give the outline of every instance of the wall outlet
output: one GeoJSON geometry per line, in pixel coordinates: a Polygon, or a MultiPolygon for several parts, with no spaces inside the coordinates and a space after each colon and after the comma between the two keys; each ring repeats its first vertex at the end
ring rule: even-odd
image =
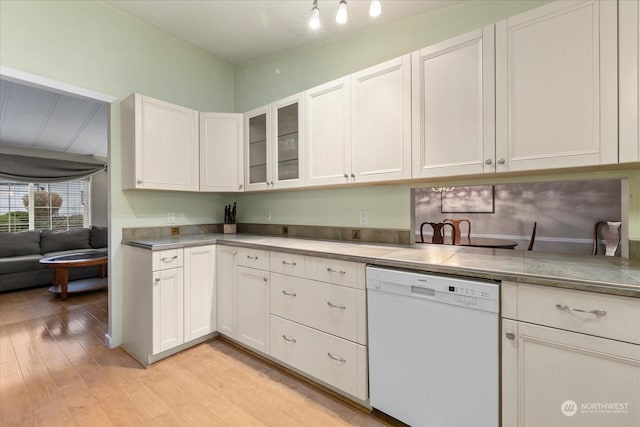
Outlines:
{"type": "Polygon", "coordinates": [[[180,228],[178,227],[171,227],[171,236],[179,236],[180,234],[180,228]]]}
{"type": "Polygon", "coordinates": [[[167,217],[167,223],[170,224],[175,224],[175,212],[168,212],[167,217]]]}
{"type": "Polygon", "coordinates": [[[360,214],[359,224],[362,225],[368,225],[368,211],[360,211],[359,216],[360,214]]]}
{"type": "Polygon", "coordinates": [[[288,226],[283,226],[282,229],[282,235],[288,235],[288,226]]]}
{"type": "Polygon", "coordinates": [[[360,238],[360,230],[354,230],[356,229],[352,230],[352,240],[359,240],[360,238]]]}

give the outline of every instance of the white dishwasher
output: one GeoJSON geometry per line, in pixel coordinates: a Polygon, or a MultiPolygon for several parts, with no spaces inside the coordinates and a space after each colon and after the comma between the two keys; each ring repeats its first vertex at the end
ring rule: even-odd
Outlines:
{"type": "Polygon", "coordinates": [[[403,422],[414,426],[497,427],[499,422],[499,287],[495,282],[470,280],[446,276],[368,266],[366,270],[368,309],[368,339],[371,406],[403,422]]]}

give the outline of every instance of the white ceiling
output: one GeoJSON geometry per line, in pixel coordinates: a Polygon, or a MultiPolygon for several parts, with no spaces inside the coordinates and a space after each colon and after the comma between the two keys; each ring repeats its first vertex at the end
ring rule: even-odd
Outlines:
{"type": "MultiPolygon", "coordinates": [[[[382,0],[382,15],[376,18],[368,17],[369,0],[348,0],[348,22],[343,25],[336,24],[335,17],[339,0],[317,0],[321,18],[321,29],[313,31],[308,26],[313,0],[105,0],[109,4],[150,24],[233,65],[253,60],[279,52],[321,41],[379,24],[430,12],[457,4],[463,0],[382,0]]],[[[0,79],[0,145],[107,157],[107,104],[0,79]]]]}
{"type": "Polygon", "coordinates": [[[375,25],[429,12],[462,3],[462,0],[381,0],[382,14],[376,18],[371,18],[368,13],[370,0],[348,0],[348,23],[341,25],[334,22],[339,0],[317,0],[320,12],[321,28],[313,31],[308,26],[313,0],[104,0],[110,4],[192,45],[197,47],[230,64],[235,65],[341,35],[375,25]]]}
{"type": "Polygon", "coordinates": [[[82,98],[28,86],[5,80],[0,80],[0,144],[25,148],[101,156],[107,157],[107,104],[82,98]]]}

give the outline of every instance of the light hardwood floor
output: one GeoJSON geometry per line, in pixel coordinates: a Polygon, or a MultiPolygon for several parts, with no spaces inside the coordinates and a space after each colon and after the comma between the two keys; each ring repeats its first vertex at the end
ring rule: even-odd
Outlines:
{"type": "Polygon", "coordinates": [[[104,343],[108,317],[107,292],[101,291],[70,297],[64,302],[47,292],[46,287],[18,292],[0,294],[0,426],[144,426],[148,425],[205,426],[334,426],[343,425],[374,426],[387,425],[381,420],[360,412],[271,366],[220,340],[207,342],[144,369],[121,349],[108,349],[104,343]]]}

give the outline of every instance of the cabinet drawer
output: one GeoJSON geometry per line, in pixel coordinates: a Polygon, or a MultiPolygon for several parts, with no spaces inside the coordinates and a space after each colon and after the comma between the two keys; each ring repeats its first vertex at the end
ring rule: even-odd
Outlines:
{"type": "Polygon", "coordinates": [[[337,389],[363,400],[368,398],[366,347],[333,336],[272,315],[271,320],[272,343],[271,355],[282,362],[303,372],[337,389]]]}
{"type": "Polygon", "coordinates": [[[174,268],[183,267],[183,249],[181,248],[179,249],[175,249],[156,251],[152,252],[152,267],[153,271],[164,270],[174,268]]]}
{"type": "Polygon", "coordinates": [[[361,263],[328,259],[316,257],[305,257],[305,277],[310,279],[361,289],[365,289],[365,265],[361,263]]]}
{"type": "Polygon", "coordinates": [[[305,257],[301,255],[290,254],[278,252],[271,252],[270,257],[270,268],[271,272],[280,273],[293,276],[304,277],[305,265],[305,257]]]}
{"type": "Polygon", "coordinates": [[[268,251],[245,248],[238,248],[238,252],[237,265],[244,266],[259,269],[265,270],[269,270],[269,253],[268,251]]]}
{"type": "Polygon", "coordinates": [[[546,287],[527,285],[519,285],[517,311],[518,320],[608,338],[640,344],[640,299],[546,287]]]}
{"type": "Polygon", "coordinates": [[[365,291],[299,278],[272,273],[271,278],[271,313],[279,316],[364,345],[366,344],[366,300],[365,291]]]}

